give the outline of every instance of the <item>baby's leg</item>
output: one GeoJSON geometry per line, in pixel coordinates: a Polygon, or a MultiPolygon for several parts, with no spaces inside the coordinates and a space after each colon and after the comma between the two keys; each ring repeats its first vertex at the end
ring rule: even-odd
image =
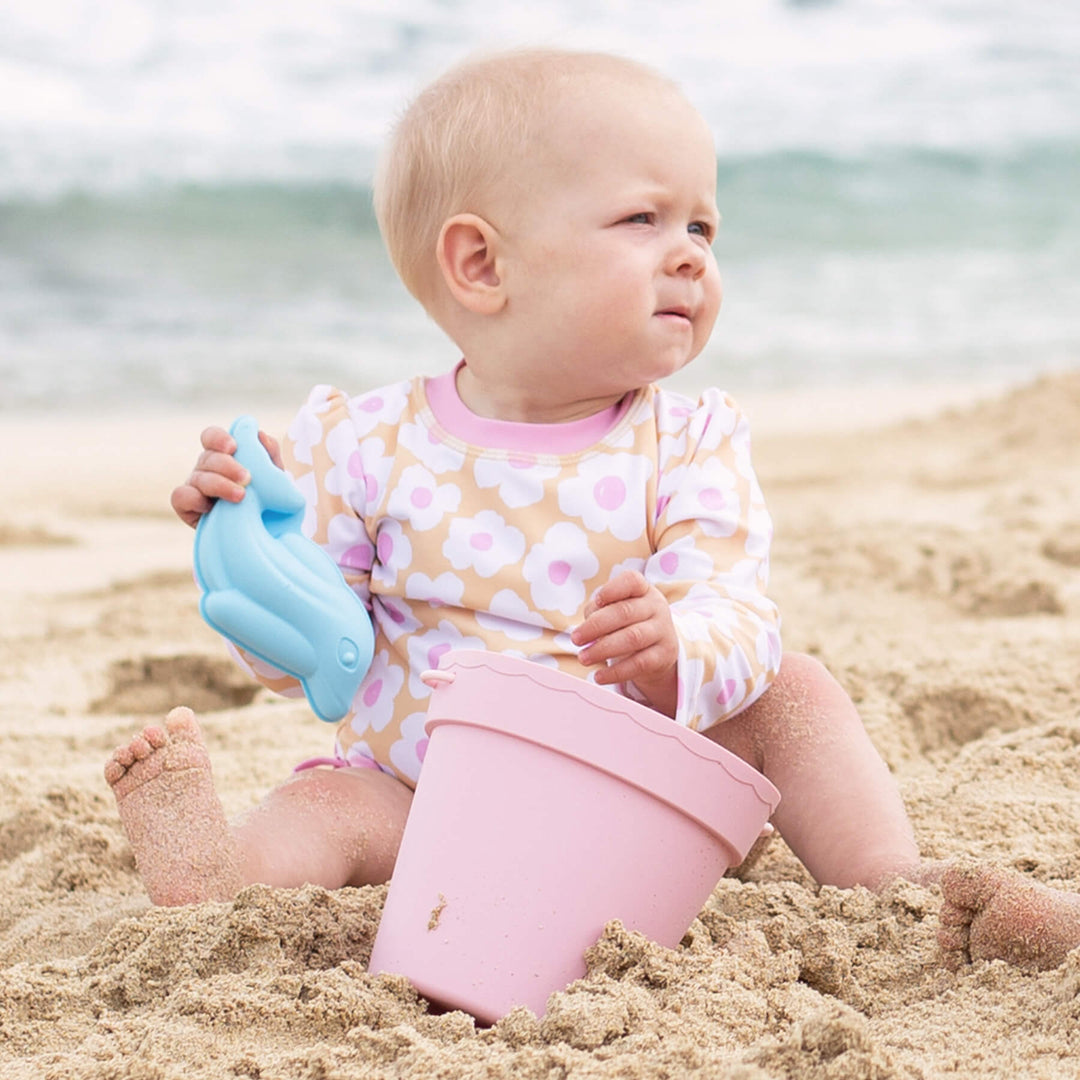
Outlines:
{"type": "Polygon", "coordinates": [[[801,654],[785,654],[778,677],[768,691],[746,711],[708,730],[707,735],[760,770],[780,791],[782,800],[772,822],[818,883],[849,887],[860,884],[877,890],[897,876],[926,882],[941,872],[920,861],[911,826],[895,781],[870,740],[852,701],[821,663],[801,654]]]}
{"type": "Polygon", "coordinates": [[[1070,951],[1080,947],[1080,896],[1050,888],[1005,868],[989,866],[957,867],[947,869],[940,880],[944,899],[940,917],[939,942],[953,967],[968,960],[1001,959],[1027,969],[1044,970],[1058,966],[1070,951]]]}
{"type": "Polygon", "coordinates": [[[115,794],[122,824],[133,849],[140,874],[152,902],[165,906],[232,897],[243,886],[256,882],[287,888],[311,882],[330,888],[386,881],[391,873],[412,793],[395,779],[373,769],[311,770],[297,775],[270,793],[261,805],[233,825],[228,822],[213,786],[208,755],[196,719],[189,709],[179,708],[169,714],[164,729],[153,725],[115,752],[105,766],[105,775],[115,794]]]}

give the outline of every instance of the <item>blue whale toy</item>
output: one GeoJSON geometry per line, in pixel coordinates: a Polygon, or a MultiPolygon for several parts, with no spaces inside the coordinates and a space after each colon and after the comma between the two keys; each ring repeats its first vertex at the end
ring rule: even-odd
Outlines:
{"type": "Polygon", "coordinates": [[[329,555],[300,532],[306,502],[287,474],[274,465],[258,437],[258,425],[252,417],[242,415],[229,429],[237,444],[236,457],[252,477],[240,503],[219,500],[200,521],[195,535],[194,562],[196,578],[201,589],[200,611],[207,624],[251,654],[298,679],[315,714],[329,723],[345,717],[357,690],[373,659],[374,639],[370,614],[329,555]]]}

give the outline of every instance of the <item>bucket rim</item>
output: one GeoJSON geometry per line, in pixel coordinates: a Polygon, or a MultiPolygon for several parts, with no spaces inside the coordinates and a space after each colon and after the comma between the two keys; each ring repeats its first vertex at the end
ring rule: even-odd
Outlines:
{"type": "MultiPolygon", "coordinates": [[[[706,765],[719,768],[731,782],[737,785],[760,807],[764,825],[779,806],[780,793],[771,782],[749,763],[700,734],[678,725],[671,719],[640,703],[567,674],[521,658],[477,650],[461,650],[443,654],[437,674],[444,683],[457,667],[467,671],[485,670],[498,676],[527,680],[540,689],[576,698],[590,708],[633,723],[645,732],[671,741],[706,765]]],[[[425,729],[429,735],[440,726],[453,724],[486,730],[525,741],[560,754],[620,780],[658,800],[692,819],[736,852],[739,862],[745,855],[738,844],[707,816],[703,808],[696,809],[674,794],[670,796],[620,770],[617,764],[601,762],[569,746],[552,731],[547,739],[543,731],[523,730],[522,726],[505,720],[471,715],[467,717],[436,715],[426,720],[425,729]]]]}

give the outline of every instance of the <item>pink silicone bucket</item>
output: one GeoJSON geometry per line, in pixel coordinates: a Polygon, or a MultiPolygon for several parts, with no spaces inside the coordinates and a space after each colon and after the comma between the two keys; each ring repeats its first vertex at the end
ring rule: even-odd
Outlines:
{"type": "Polygon", "coordinates": [[[423,996],[442,1006],[462,1009],[490,1024],[520,1004],[543,1016],[548,996],[585,974],[583,954],[612,918],[664,945],[675,947],[725,871],[743,860],[779,802],[779,793],[760,773],[711,741],[634,702],[538,664],[492,653],[463,651],[444,655],[439,672],[424,676],[434,684],[426,722],[430,739],[371,956],[370,971],[404,974],[423,996]]]}

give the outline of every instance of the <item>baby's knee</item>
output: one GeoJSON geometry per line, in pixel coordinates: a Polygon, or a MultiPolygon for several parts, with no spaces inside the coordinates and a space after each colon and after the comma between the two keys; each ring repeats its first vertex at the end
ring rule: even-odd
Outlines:
{"type": "Polygon", "coordinates": [[[785,652],[782,659],[780,669],[765,697],[771,697],[773,706],[783,705],[798,712],[807,709],[824,709],[830,712],[839,710],[842,714],[853,709],[851,699],[825,665],[815,658],[803,653],[785,652]]]}
{"type": "Polygon", "coordinates": [[[808,654],[784,651],[780,668],[769,691],[778,690],[802,691],[807,687],[813,687],[822,682],[831,682],[835,681],[823,663],[808,654]]]}

